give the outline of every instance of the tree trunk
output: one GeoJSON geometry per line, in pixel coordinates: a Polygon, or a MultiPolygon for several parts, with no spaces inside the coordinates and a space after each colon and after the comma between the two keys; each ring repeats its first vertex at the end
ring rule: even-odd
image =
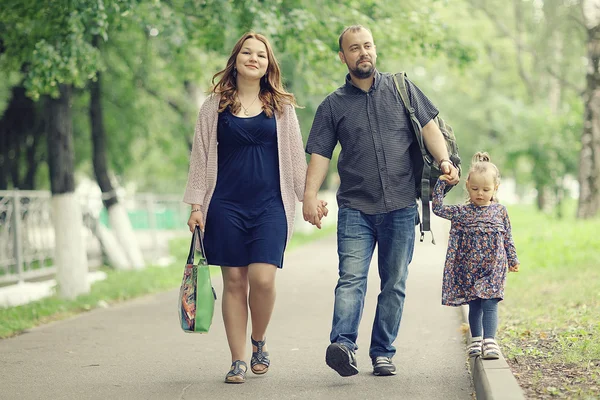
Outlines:
{"type": "Polygon", "coordinates": [[[546,198],[545,193],[546,189],[544,185],[538,183],[536,186],[537,193],[536,200],[537,209],[540,211],[544,211],[546,206],[546,198]]]}
{"type": "Polygon", "coordinates": [[[48,161],[52,195],[56,194],[73,193],[75,189],[74,178],[74,158],[72,128],[71,103],[70,105],[72,89],[69,85],[60,85],[60,97],[57,99],[48,99],[48,108],[47,112],[48,128],[48,161]]]}
{"type": "Polygon", "coordinates": [[[106,139],[103,117],[103,111],[101,101],[101,81],[102,77],[101,72],[97,71],[97,80],[90,82],[90,115],[92,142],[93,147],[92,154],[93,168],[97,182],[103,194],[103,204],[108,209],[118,202],[117,196],[110,179],[107,168],[106,139]]]}
{"type": "Polygon", "coordinates": [[[577,213],[577,217],[582,219],[591,218],[597,215],[600,207],[600,10],[600,0],[582,1],[584,19],[588,30],[587,52],[588,56],[588,67],[586,79],[586,90],[584,96],[585,109],[584,120],[584,126],[581,141],[581,147],[579,163],[579,175],[580,193],[577,213]]]}
{"type": "Polygon", "coordinates": [[[48,162],[50,175],[52,196],[52,215],[55,237],[55,246],[54,263],[57,268],[57,281],[59,293],[64,298],[73,299],[81,294],[90,292],[90,286],[87,278],[88,272],[88,266],[85,243],[83,234],[84,230],[80,203],[75,193],[74,170],[74,159],[72,129],[71,103],[71,86],[61,84],[59,88],[61,96],[57,99],[47,99],[46,106],[47,126],[48,162]]]}
{"type": "Polygon", "coordinates": [[[19,170],[20,165],[21,153],[21,147],[18,138],[19,132],[14,132],[13,130],[13,135],[16,135],[15,142],[13,142],[14,147],[12,148],[11,153],[9,157],[10,163],[9,162],[10,169],[9,173],[14,187],[21,188],[21,183],[19,170]]]}
{"type": "Polygon", "coordinates": [[[27,168],[25,176],[23,182],[22,188],[27,190],[31,190],[35,189],[35,179],[38,167],[41,159],[38,154],[38,146],[40,142],[42,137],[43,129],[38,125],[34,130],[31,135],[32,141],[31,145],[27,147],[26,154],[27,168]]]}
{"type": "MultiPolygon", "coordinates": [[[[103,202],[108,214],[111,227],[118,240],[116,241],[110,238],[110,231],[104,231],[98,238],[104,238],[103,247],[112,265],[117,269],[138,268],[144,268],[144,258],[127,214],[118,200],[108,172],[106,146],[106,134],[103,121],[103,111],[101,97],[102,74],[98,70],[96,82],[90,82],[90,118],[93,148],[93,165],[96,178],[104,197],[103,202]],[[114,246],[117,242],[121,246],[114,246]]],[[[93,45],[97,47],[99,43],[97,35],[93,40],[93,45]]]]}
{"type": "Polygon", "coordinates": [[[6,109],[0,120],[0,190],[6,190],[12,181],[12,187],[23,189],[34,189],[35,174],[39,163],[37,156],[39,140],[43,132],[40,122],[39,112],[35,103],[27,97],[24,86],[17,85],[12,88],[10,100],[6,109]],[[23,175],[22,169],[26,171],[23,175]]]}

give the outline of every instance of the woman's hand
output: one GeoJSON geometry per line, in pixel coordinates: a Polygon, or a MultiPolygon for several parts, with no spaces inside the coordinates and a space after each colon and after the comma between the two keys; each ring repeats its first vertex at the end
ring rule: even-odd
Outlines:
{"type": "Polygon", "coordinates": [[[328,208],[326,207],[328,203],[326,201],[322,200],[318,200],[319,202],[318,208],[318,212],[319,220],[320,220],[328,215],[328,208]]]}
{"type": "Polygon", "coordinates": [[[189,228],[190,232],[192,232],[193,233],[196,226],[199,226],[201,231],[204,232],[204,228],[203,215],[202,211],[198,210],[196,211],[192,211],[188,220],[187,224],[189,228]]]}

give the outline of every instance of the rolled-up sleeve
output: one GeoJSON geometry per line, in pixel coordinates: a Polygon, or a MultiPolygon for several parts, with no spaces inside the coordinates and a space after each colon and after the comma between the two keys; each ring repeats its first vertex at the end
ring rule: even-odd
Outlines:
{"type": "Polygon", "coordinates": [[[331,109],[328,99],[325,99],[319,106],[316,112],[310,132],[305,151],[309,154],[316,153],[331,160],[332,155],[337,143],[337,137],[335,127],[334,127],[331,109]]]}
{"type": "Polygon", "coordinates": [[[415,114],[421,125],[424,126],[438,115],[439,113],[438,109],[435,106],[419,88],[407,78],[406,81],[407,89],[412,106],[415,110],[415,114]]]}

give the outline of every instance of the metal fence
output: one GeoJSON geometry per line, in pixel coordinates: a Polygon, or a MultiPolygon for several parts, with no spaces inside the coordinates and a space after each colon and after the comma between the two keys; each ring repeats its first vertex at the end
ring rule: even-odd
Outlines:
{"type": "MultiPolygon", "coordinates": [[[[13,190],[0,192],[0,284],[7,284],[51,276],[57,271],[53,263],[54,253],[54,232],[51,213],[51,193],[44,191],[28,191],[13,190]]],[[[184,233],[189,212],[189,207],[181,202],[181,196],[144,194],[120,198],[128,214],[138,242],[149,259],[156,256],[158,250],[167,251],[168,238],[184,233]]],[[[88,261],[91,268],[102,265],[103,257],[101,244],[95,234],[97,224],[109,225],[108,216],[102,205],[101,196],[79,196],[81,205],[84,227],[82,234],[85,240],[88,261]]]]}

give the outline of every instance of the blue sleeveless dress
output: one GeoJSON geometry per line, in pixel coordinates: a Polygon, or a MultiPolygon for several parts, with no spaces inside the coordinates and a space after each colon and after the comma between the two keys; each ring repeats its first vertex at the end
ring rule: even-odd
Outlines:
{"type": "Polygon", "coordinates": [[[275,117],[269,119],[264,112],[254,117],[244,118],[235,116],[228,110],[219,114],[217,135],[218,143],[218,167],[217,184],[208,209],[205,230],[205,246],[207,261],[210,265],[234,267],[247,266],[252,263],[267,263],[282,268],[284,251],[287,238],[287,222],[281,195],[276,124],[275,117]]]}

